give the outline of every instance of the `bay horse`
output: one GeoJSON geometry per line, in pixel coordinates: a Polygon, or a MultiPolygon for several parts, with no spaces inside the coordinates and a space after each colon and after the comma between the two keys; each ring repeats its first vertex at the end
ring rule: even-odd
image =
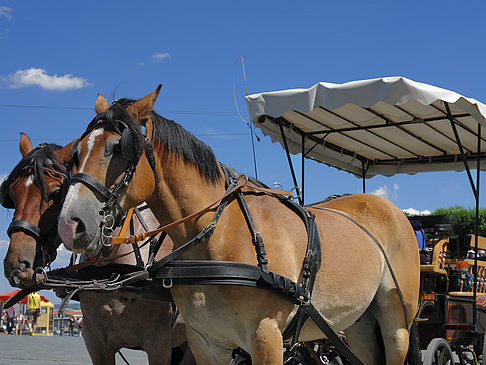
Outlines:
{"type": "MultiPolygon", "coordinates": [[[[11,208],[15,208],[13,222],[22,222],[27,229],[16,227],[9,230],[10,242],[8,251],[4,261],[4,274],[13,286],[12,270],[28,271],[36,267],[43,267],[55,260],[57,247],[62,243],[57,233],[57,220],[62,204],[62,184],[72,163],[70,153],[72,142],[64,147],[54,145],[44,144],[34,149],[28,136],[21,133],[19,148],[23,158],[2,185],[1,192],[4,204],[11,208]]],[[[176,322],[172,306],[167,302],[146,300],[127,290],[120,290],[116,292],[80,292],[79,297],[83,318],[83,338],[93,364],[115,364],[115,353],[122,348],[140,349],[146,352],[150,364],[180,364],[193,365],[194,361],[188,347],[186,353],[179,354],[179,362],[175,357],[171,363],[171,350],[182,345],[186,341],[184,324],[179,316],[176,322]]],[[[147,245],[139,247],[138,259],[132,246],[119,246],[105,247],[100,254],[100,258],[118,264],[140,264],[140,260],[147,262],[149,250],[147,245]]],[[[140,214],[150,230],[156,228],[159,224],[149,209],[144,209],[140,214]]],[[[159,258],[172,251],[171,239],[165,239],[157,256],[159,258]]],[[[140,220],[134,219],[133,225],[135,230],[143,230],[140,220]]]]}
{"type": "MultiPolygon", "coordinates": [[[[75,145],[78,172],[92,181],[98,180],[98,188],[94,189],[79,179],[71,182],[59,219],[59,233],[67,249],[88,253],[97,253],[104,242],[101,231],[105,201],[99,191],[118,191],[117,201],[124,210],[146,201],[162,226],[175,222],[167,231],[177,249],[201,233],[213,219],[215,208],[206,209],[224,196],[226,191],[224,174],[211,149],[176,123],[164,118],[152,110],[160,90],[160,85],[155,91],[138,100],[121,100],[93,119],[75,145]]],[[[357,194],[306,207],[315,216],[321,247],[321,266],[316,277],[311,303],[335,331],[344,331],[352,351],[366,364],[403,364],[407,352],[410,328],[417,308],[419,289],[419,255],[413,231],[405,215],[388,200],[372,194],[357,194]],[[401,290],[403,303],[400,299],[383,253],[385,253],[401,290]],[[381,342],[375,331],[378,325],[381,332],[381,342]]],[[[233,349],[239,347],[250,354],[253,364],[283,364],[283,333],[298,307],[278,294],[258,288],[232,285],[174,285],[171,289],[172,295],[185,320],[189,344],[198,364],[227,364],[233,349]]],[[[307,245],[307,232],[303,220],[274,195],[261,192],[250,180],[241,189],[257,230],[264,242],[269,269],[296,282],[302,277],[307,245]]],[[[226,261],[255,265],[259,263],[250,229],[239,200],[229,199],[211,236],[181,255],[178,259],[226,261]]],[[[298,341],[310,341],[323,338],[323,334],[311,320],[306,320],[298,341]]]]}

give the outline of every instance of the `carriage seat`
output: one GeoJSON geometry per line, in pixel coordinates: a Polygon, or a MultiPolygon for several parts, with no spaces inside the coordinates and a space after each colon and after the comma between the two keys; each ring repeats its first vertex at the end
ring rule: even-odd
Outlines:
{"type": "MultiPolygon", "coordinates": [[[[473,234],[468,234],[467,236],[466,234],[465,241],[466,245],[471,248],[474,249],[475,245],[475,237],[477,237],[473,234]]],[[[486,250],[486,237],[480,236],[478,234],[478,249],[482,250],[486,250]]]]}
{"type": "Polygon", "coordinates": [[[432,255],[431,264],[424,265],[420,265],[420,271],[423,273],[428,273],[440,275],[447,275],[447,271],[445,270],[445,266],[447,250],[447,246],[449,242],[449,237],[438,240],[428,240],[426,244],[434,244],[432,255]]]}

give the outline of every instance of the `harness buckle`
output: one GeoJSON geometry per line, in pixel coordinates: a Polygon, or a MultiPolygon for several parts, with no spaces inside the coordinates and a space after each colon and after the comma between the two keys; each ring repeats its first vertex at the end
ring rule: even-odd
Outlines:
{"type": "Polygon", "coordinates": [[[164,279],[163,278],[162,283],[163,288],[168,289],[172,287],[173,285],[173,280],[171,279],[164,279]]]}
{"type": "Polygon", "coordinates": [[[229,179],[230,186],[237,186],[239,182],[238,181],[234,176],[231,176],[229,179]]]}
{"type": "Polygon", "coordinates": [[[298,297],[298,301],[301,303],[298,305],[302,306],[306,306],[310,305],[311,299],[309,294],[307,290],[304,290],[307,292],[299,298],[298,297]]]}
{"type": "Polygon", "coordinates": [[[301,197],[301,193],[302,193],[300,188],[296,186],[291,189],[291,192],[295,193],[294,194],[292,198],[290,199],[297,200],[295,199],[300,199],[301,197]]]}

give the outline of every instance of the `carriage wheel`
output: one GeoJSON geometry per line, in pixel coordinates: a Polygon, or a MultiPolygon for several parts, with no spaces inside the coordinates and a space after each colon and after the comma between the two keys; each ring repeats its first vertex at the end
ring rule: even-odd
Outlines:
{"type": "Polygon", "coordinates": [[[449,344],[445,339],[441,338],[434,338],[429,344],[425,353],[423,365],[452,365],[454,364],[452,351],[449,344]]]}

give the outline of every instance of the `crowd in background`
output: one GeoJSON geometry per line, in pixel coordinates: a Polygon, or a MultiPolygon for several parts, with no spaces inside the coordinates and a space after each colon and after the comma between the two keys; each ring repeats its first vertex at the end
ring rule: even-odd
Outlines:
{"type": "Polygon", "coordinates": [[[22,335],[26,325],[26,321],[20,305],[15,305],[3,311],[1,316],[0,323],[0,331],[5,334],[14,335],[22,335]]]}
{"type": "Polygon", "coordinates": [[[6,309],[2,312],[0,328],[1,331],[9,335],[22,335],[25,325],[27,324],[28,330],[29,335],[34,335],[37,325],[37,319],[40,315],[40,297],[37,292],[33,292],[28,295],[27,308],[25,315],[22,310],[22,306],[19,304],[14,305],[6,309]],[[26,315],[27,317],[27,323],[26,322],[26,315]]]}

